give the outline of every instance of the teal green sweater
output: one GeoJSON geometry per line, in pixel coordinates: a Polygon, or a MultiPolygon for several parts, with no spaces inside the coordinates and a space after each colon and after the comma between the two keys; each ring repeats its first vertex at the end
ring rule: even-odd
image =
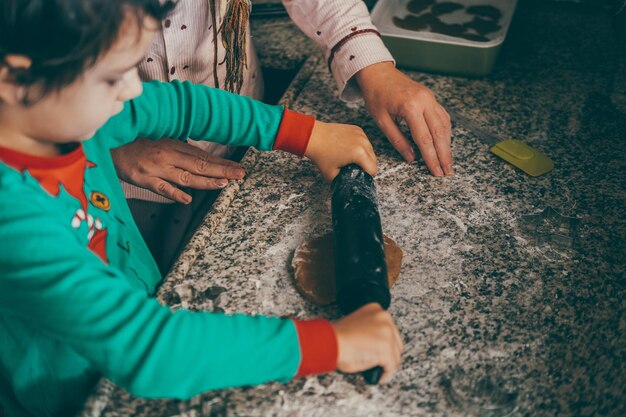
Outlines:
{"type": "Polygon", "coordinates": [[[296,322],[289,319],[169,310],[152,298],[160,281],[160,273],[131,217],[110,156],[110,149],[127,143],[138,137],[210,140],[224,144],[252,146],[260,150],[271,150],[288,111],[214,89],[176,82],[170,84],[154,82],[145,84],[142,96],[126,104],[123,112],[111,119],[94,137],[67,154],[56,158],[38,158],[0,147],[0,406],[6,416],[66,416],[76,412],[102,374],[134,395],[152,398],[187,398],[208,390],[289,379],[297,375],[332,370],[336,360],[336,342],[329,323],[296,322]],[[306,340],[325,336],[327,347],[305,349],[306,340]]]}

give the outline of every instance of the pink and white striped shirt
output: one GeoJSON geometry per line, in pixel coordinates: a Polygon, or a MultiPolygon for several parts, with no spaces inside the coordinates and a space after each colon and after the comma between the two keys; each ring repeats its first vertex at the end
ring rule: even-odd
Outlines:
{"type": "MultiPolygon", "coordinates": [[[[384,45],[376,28],[372,23],[367,9],[363,0],[282,0],[288,13],[297,26],[323,49],[330,70],[335,80],[342,99],[348,101],[357,100],[362,96],[353,76],[360,70],[375,63],[394,60],[384,45]]],[[[156,36],[145,58],[139,66],[140,77],[145,80],[186,80],[215,87],[215,78],[220,83],[219,88],[224,88],[223,81],[226,77],[226,65],[214,65],[216,56],[218,64],[223,62],[226,52],[219,33],[215,49],[213,22],[220,26],[230,0],[214,0],[216,16],[212,16],[209,0],[179,0],[176,9],[162,22],[162,30],[156,36]]],[[[257,57],[248,31],[245,35],[247,68],[244,68],[243,81],[239,93],[258,99],[263,96],[263,85],[257,57]]],[[[147,190],[123,183],[126,197],[161,202],[172,202],[147,190]]],[[[189,141],[194,144],[214,154],[226,157],[232,152],[229,148],[215,143],[189,141]]]]}

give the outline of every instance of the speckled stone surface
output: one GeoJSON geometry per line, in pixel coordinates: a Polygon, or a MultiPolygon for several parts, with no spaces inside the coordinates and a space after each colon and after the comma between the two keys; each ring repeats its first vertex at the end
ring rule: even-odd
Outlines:
{"type": "Polygon", "coordinates": [[[318,46],[301,31],[297,27],[289,17],[282,17],[281,18],[265,19],[255,19],[251,20],[250,27],[252,38],[259,60],[261,66],[281,70],[297,70],[310,55],[320,50],[318,46]]]}
{"type": "MultiPolygon", "coordinates": [[[[409,72],[413,78],[428,85],[449,106],[499,135],[521,139],[555,159],[553,172],[533,179],[493,156],[475,134],[458,125],[453,131],[456,176],[442,179],[429,176],[421,163],[403,164],[373,124],[362,106],[339,103],[333,82],[321,59],[305,67],[313,72],[298,94],[290,94],[290,105],[297,110],[316,114],[320,119],[363,125],[379,155],[379,174],[376,179],[384,231],[403,248],[405,257],[390,309],[400,328],[406,345],[402,368],[390,385],[369,387],[359,377],[337,374],[206,394],[187,401],[147,401],[132,397],[103,379],[82,416],[281,416],[323,417],[348,416],[626,416],[626,217],[624,210],[626,203],[626,49],[612,38],[607,10],[584,6],[521,2],[499,63],[491,76],[480,80],[409,72]],[[575,238],[569,247],[550,236],[542,240],[528,229],[528,216],[550,206],[565,216],[576,217],[575,238]]],[[[289,265],[293,251],[300,242],[330,230],[329,189],[311,163],[285,154],[249,152],[248,177],[231,191],[201,229],[204,237],[186,249],[187,261],[180,263],[160,292],[160,299],[173,307],[259,314],[338,317],[334,308],[319,309],[305,302],[294,289],[289,265]]]]}

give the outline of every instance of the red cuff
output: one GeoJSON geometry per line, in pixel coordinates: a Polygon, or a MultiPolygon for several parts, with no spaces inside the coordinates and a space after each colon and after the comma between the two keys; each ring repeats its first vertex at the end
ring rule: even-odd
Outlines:
{"type": "Polygon", "coordinates": [[[302,321],[294,320],[299,339],[301,355],[301,362],[296,377],[330,372],[335,370],[337,366],[338,354],[338,345],[334,329],[329,321],[320,319],[302,321]]]}
{"type": "Polygon", "coordinates": [[[279,129],[273,147],[274,150],[278,149],[303,157],[310,139],[312,130],[316,119],[312,116],[301,114],[285,108],[279,129]]]}

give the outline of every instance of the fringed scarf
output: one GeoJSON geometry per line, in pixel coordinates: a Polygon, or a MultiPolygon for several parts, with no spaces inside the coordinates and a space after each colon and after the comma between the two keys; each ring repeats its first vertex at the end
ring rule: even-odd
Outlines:
{"type": "Polygon", "coordinates": [[[209,0],[209,4],[211,9],[214,50],[214,82],[216,88],[220,88],[217,71],[218,65],[226,64],[226,75],[223,87],[226,91],[240,93],[244,78],[244,69],[247,69],[247,34],[251,4],[250,0],[222,0],[227,2],[226,9],[221,20],[221,25],[217,29],[217,16],[216,3],[221,0],[209,0]],[[225,49],[225,56],[223,61],[218,63],[217,59],[218,55],[218,46],[217,41],[218,33],[221,33],[222,44],[225,49]]]}

